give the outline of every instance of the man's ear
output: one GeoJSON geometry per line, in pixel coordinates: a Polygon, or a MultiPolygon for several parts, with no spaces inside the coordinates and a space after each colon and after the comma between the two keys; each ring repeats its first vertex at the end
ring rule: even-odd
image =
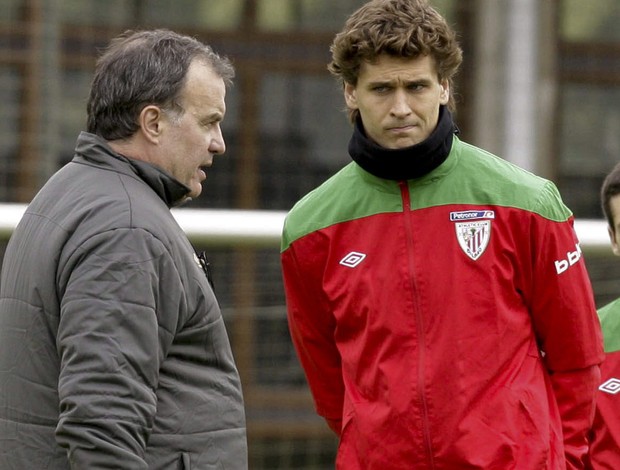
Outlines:
{"type": "Polygon", "coordinates": [[[613,253],[617,256],[620,256],[620,247],[617,242],[616,237],[615,231],[612,227],[608,226],[608,233],[610,240],[613,253]]]}
{"type": "Polygon", "coordinates": [[[152,105],[148,105],[143,108],[139,116],[140,131],[149,142],[157,143],[161,135],[163,128],[163,112],[158,106],[152,105]]]}
{"type": "Polygon", "coordinates": [[[344,96],[346,105],[350,109],[358,109],[356,94],[356,89],[354,85],[345,82],[344,87],[344,96]]]}
{"type": "Polygon", "coordinates": [[[450,87],[449,82],[448,80],[444,80],[440,82],[441,91],[440,92],[440,104],[445,105],[449,102],[450,96],[450,87]]]}

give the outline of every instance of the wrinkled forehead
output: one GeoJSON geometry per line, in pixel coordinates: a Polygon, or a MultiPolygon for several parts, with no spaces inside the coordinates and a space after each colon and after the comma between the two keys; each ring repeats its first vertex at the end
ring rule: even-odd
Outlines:
{"type": "Polygon", "coordinates": [[[378,56],[372,60],[361,61],[358,73],[358,80],[363,80],[374,79],[380,77],[408,77],[408,79],[427,78],[437,78],[438,76],[434,59],[428,55],[422,55],[415,57],[401,57],[384,54],[378,56]]]}

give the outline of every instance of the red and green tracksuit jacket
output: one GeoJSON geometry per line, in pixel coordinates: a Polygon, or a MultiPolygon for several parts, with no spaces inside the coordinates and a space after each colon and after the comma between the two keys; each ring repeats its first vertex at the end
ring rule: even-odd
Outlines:
{"type": "Polygon", "coordinates": [[[599,309],[599,315],[603,331],[605,351],[605,359],[601,367],[601,380],[596,399],[596,411],[592,433],[592,438],[590,450],[590,468],[596,470],[611,470],[620,469],[620,298],[599,309]]]}
{"type": "Polygon", "coordinates": [[[582,468],[602,353],[602,339],[588,277],[570,214],[553,184],[455,138],[450,154],[442,165],[421,178],[400,182],[376,178],[353,162],[299,201],[286,217],[281,254],[290,332],[320,414],[340,436],[337,469],[506,469],[528,470],[582,468]]]}

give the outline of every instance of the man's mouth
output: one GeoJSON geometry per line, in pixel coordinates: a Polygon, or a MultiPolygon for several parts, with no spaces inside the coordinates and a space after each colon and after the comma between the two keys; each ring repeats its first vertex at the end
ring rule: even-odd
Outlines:
{"type": "Polygon", "coordinates": [[[413,124],[409,124],[407,125],[395,126],[388,128],[389,131],[394,132],[401,132],[410,130],[414,128],[414,126],[413,124]]]}

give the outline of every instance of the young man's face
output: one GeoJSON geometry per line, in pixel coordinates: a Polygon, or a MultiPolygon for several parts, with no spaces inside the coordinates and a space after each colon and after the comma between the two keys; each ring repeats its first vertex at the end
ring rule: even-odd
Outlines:
{"type": "Polygon", "coordinates": [[[620,256],[620,194],[616,194],[610,198],[609,203],[610,210],[614,224],[613,230],[610,226],[608,230],[613,251],[615,255],[620,256]]]}
{"type": "Polygon", "coordinates": [[[187,80],[181,96],[180,103],[184,110],[181,117],[164,113],[162,121],[165,131],[162,136],[162,143],[157,164],[179,181],[191,189],[189,196],[195,198],[202,192],[202,183],[206,177],[206,168],[212,166],[213,155],[225,153],[225,145],[220,126],[225,114],[225,82],[215,73],[211,67],[196,59],[191,65],[188,71],[187,80]]]}
{"type": "Polygon", "coordinates": [[[392,149],[403,148],[420,143],[430,135],[437,125],[440,105],[448,104],[449,97],[449,88],[448,81],[439,82],[433,59],[429,56],[422,56],[415,58],[404,58],[382,55],[374,62],[361,64],[357,85],[345,84],[345,100],[348,107],[359,111],[367,136],[381,146],[392,149]]]}

